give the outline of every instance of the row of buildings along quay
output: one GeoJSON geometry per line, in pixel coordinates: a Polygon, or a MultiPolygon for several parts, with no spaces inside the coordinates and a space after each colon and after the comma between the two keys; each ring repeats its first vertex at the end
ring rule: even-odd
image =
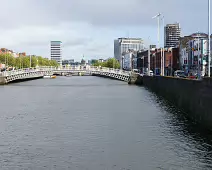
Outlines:
{"type": "Polygon", "coordinates": [[[199,68],[203,76],[207,74],[208,66],[208,34],[199,32],[193,33],[189,35],[181,36],[181,28],[179,22],[174,24],[167,24],[164,28],[164,44],[159,48],[154,44],[149,43],[149,45],[140,38],[119,38],[114,41],[114,56],[121,64],[122,69],[127,70],[138,69],[142,72],[145,72],[148,68],[148,51],[150,47],[150,69],[157,75],[161,75],[161,69],[164,68],[164,75],[169,76],[173,75],[174,71],[178,70],[182,70],[186,73],[195,73],[199,68]],[[164,64],[162,67],[162,58],[164,55],[164,64]]]}

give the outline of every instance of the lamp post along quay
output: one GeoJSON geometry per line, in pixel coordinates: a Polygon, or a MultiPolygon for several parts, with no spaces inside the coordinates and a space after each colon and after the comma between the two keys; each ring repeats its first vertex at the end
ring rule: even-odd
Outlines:
{"type": "MultiPolygon", "coordinates": [[[[165,62],[165,39],[164,41],[162,53],[162,76],[164,76],[164,72],[165,62]]],[[[164,15],[162,18],[163,24],[163,29],[164,31],[163,31],[165,35],[165,31],[164,28],[165,30],[165,26],[164,15]]],[[[165,37],[165,36],[164,35],[164,37],[165,37]]]]}
{"type": "Polygon", "coordinates": [[[147,47],[148,51],[148,67],[147,65],[148,69],[148,74],[150,77],[150,52],[151,54],[150,47],[150,37],[148,37],[148,41],[146,41],[147,46],[148,48],[147,47]]]}
{"type": "Polygon", "coordinates": [[[200,65],[201,67],[200,62],[200,51],[201,53],[200,46],[200,34],[198,31],[198,57],[197,70],[197,75],[199,80],[201,78],[201,74],[200,65]]]}
{"type": "Polygon", "coordinates": [[[162,54],[160,55],[161,57],[160,56],[161,60],[161,66],[160,75],[162,76],[163,63],[163,55],[162,57],[163,54],[162,49],[163,49],[162,47],[160,53],[162,54]]]}
{"type": "MultiPolygon", "coordinates": [[[[157,18],[158,30],[157,34],[158,40],[158,50],[160,47],[160,19],[161,13],[158,13],[156,16],[152,17],[152,19],[157,18]]],[[[156,56],[155,58],[155,75],[156,73],[156,56]]]]}
{"type": "Polygon", "coordinates": [[[30,69],[32,66],[31,67],[32,63],[31,65],[32,62],[32,57],[31,59],[32,56],[30,54],[30,69]]]}
{"type": "Polygon", "coordinates": [[[145,69],[144,66],[144,58],[146,57],[142,56],[143,62],[143,74],[145,69]]]}
{"type": "Polygon", "coordinates": [[[210,9],[210,0],[208,0],[208,77],[210,77],[210,72],[211,58],[211,51],[210,47],[211,49],[210,40],[210,33],[211,35],[210,30],[210,12],[211,14],[210,9]]]}

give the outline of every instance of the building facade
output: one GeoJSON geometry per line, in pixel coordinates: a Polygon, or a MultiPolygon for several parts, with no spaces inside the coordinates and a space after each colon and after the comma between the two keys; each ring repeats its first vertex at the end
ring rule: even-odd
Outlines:
{"type": "Polygon", "coordinates": [[[125,53],[122,57],[122,63],[121,61],[122,65],[122,69],[127,70],[128,70],[128,71],[133,69],[137,69],[137,51],[129,51],[125,53]]]}
{"type": "Polygon", "coordinates": [[[116,40],[114,40],[114,56],[121,64],[122,60],[122,56],[123,56],[130,50],[137,51],[142,50],[144,49],[144,45],[142,39],[140,38],[119,38],[116,40]]]}
{"type": "Polygon", "coordinates": [[[51,50],[51,60],[53,60],[57,61],[59,65],[62,65],[62,42],[60,41],[51,41],[51,48],[50,46],[51,50]]]}
{"type": "Polygon", "coordinates": [[[67,60],[62,60],[62,65],[73,65],[74,63],[74,59],[71,59],[67,60]]]}
{"type": "Polygon", "coordinates": [[[207,65],[208,61],[208,35],[204,33],[194,33],[189,36],[188,36],[182,38],[184,42],[185,43],[180,43],[180,63],[181,69],[185,71],[187,73],[191,73],[195,74],[198,72],[202,72],[200,73],[204,76],[207,71],[208,67],[207,65]]]}
{"type": "MultiPolygon", "coordinates": [[[[174,71],[178,70],[179,68],[179,48],[166,48],[164,52],[164,74],[167,76],[173,75],[174,71]]],[[[161,53],[160,49],[151,49],[150,52],[150,70],[151,70],[155,73],[153,74],[160,75],[161,73],[161,53]]],[[[137,68],[141,71],[139,72],[144,72],[148,71],[148,50],[144,50],[146,51],[139,51],[137,54],[137,68]]]]}
{"type": "Polygon", "coordinates": [[[178,44],[181,34],[181,30],[180,25],[179,23],[174,23],[176,24],[167,24],[164,29],[164,37],[165,47],[168,48],[172,48],[176,47],[177,43],[178,44]]]}

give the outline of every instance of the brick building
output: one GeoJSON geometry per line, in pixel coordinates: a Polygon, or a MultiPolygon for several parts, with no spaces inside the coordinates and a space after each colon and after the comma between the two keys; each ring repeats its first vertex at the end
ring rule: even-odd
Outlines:
{"type": "MultiPolygon", "coordinates": [[[[164,74],[167,75],[171,75],[172,72],[172,76],[174,71],[179,69],[179,48],[172,48],[168,49],[165,49],[164,56],[165,54],[164,61],[164,74]]],[[[161,73],[161,50],[159,49],[155,49],[150,51],[150,70],[157,74],[155,75],[160,75],[161,73]]],[[[139,51],[137,54],[137,68],[142,71],[139,72],[144,72],[148,70],[148,50],[144,51],[139,51]]]]}
{"type": "Polygon", "coordinates": [[[22,56],[23,57],[24,56],[25,58],[26,54],[27,53],[23,52],[18,54],[20,55],[18,56],[22,56]]]}

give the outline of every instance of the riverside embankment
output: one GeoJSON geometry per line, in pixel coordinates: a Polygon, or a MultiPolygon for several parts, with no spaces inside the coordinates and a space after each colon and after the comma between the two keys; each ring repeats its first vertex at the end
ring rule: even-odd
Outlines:
{"type": "Polygon", "coordinates": [[[189,117],[205,126],[210,128],[211,130],[212,128],[212,79],[210,78],[206,78],[202,80],[192,80],[176,78],[165,77],[157,76],[151,77],[147,76],[143,76],[143,85],[150,89],[157,94],[164,97],[166,99],[177,106],[178,107],[188,113],[189,117]]]}

